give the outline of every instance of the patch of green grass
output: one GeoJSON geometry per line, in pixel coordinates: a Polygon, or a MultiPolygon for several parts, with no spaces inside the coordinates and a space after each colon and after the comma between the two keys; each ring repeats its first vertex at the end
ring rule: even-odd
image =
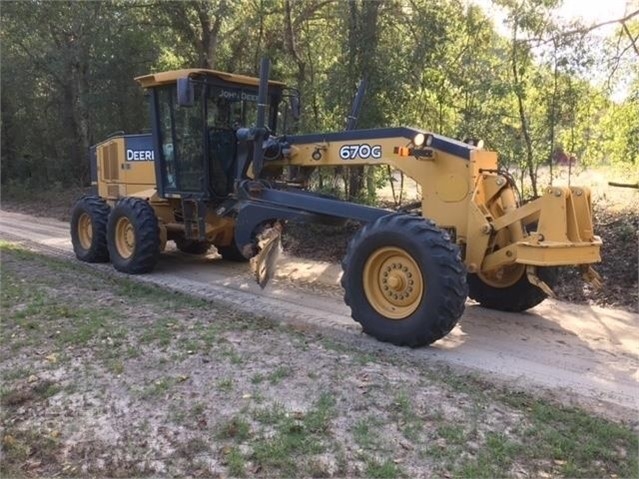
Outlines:
{"type": "Polygon", "coordinates": [[[113,336],[123,334],[113,327],[112,323],[116,315],[113,310],[105,308],[92,310],[92,309],[77,308],[65,316],[57,316],[63,318],[73,318],[74,322],[69,322],[60,328],[60,333],[57,337],[58,342],[65,346],[71,345],[76,346],[83,346],[104,339],[109,338],[113,339],[113,336]]]}
{"type": "Polygon", "coordinates": [[[188,338],[181,338],[179,342],[179,346],[188,354],[193,354],[201,350],[201,344],[198,339],[188,338]]]}
{"type": "Polygon", "coordinates": [[[263,424],[268,425],[273,425],[278,423],[282,421],[286,416],[286,411],[284,406],[279,403],[275,402],[266,407],[261,408],[253,410],[252,415],[255,420],[263,424]]]}
{"type": "Polygon", "coordinates": [[[254,442],[253,451],[253,460],[272,473],[274,469],[284,476],[295,476],[301,463],[300,456],[318,454],[324,452],[325,448],[315,435],[306,433],[303,426],[298,422],[288,417],[284,422],[278,425],[277,432],[274,437],[254,442]]]}
{"type": "Polygon", "coordinates": [[[335,401],[333,395],[326,393],[322,393],[312,409],[306,414],[303,420],[304,427],[311,433],[323,434],[329,431],[331,421],[335,413],[334,409],[335,401]]]}
{"type": "Polygon", "coordinates": [[[388,459],[381,462],[373,458],[369,458],[366,462],[366,477],[378,479],[392,479],[405,476],[405,474],[401,468],[391,460],[388,459]]]}
{"type": "Polygon", "coordinates": [[[245,477],[245,472],[246,466],[244,457],[240,451],[237,447],[232,447],[229,452],[226,458],[227,463],[230,476],[235,477],[245,477]]]}
{"type": "Polygon", "coordinates": [[[218,390],[227,392],[232,390],[234,385],[233,379],[231,378],[223,378],[217,382],[217,388],[218,390]]]}
{"type": "Polygon", "coordinates": [[[463,461],[456,474],[462,477],[469,478],[483,478],[504,477],[508,475],[510,467],[517,458],[521,459],[522,445],[515,443],[500,433],[488,433],[484,445],[473,458],[463,461]]]}
{"type": "Polygon", "coordinates": [[[14,369],[7,371],[3,371],[1,378],[3,382],[12,381],[17,379],[26,378],[32,374],[34,370],[30,367],[26,366],[24,367],[18,367],[14,369]]]}
{"type": "Polygon", "coordinates": [[[284,412],[276,407],[262,412],[259,416],[266,422],[273,422],[277,433],[269,438],[258,438],[253,445],[253,461],[266,469],[268,474],[273,474],[276,470],[278,475],[292,476],[300,473],[300,465],[305,462],[301,457],[324,453],[328,447],[324,440],[329,438],[330,423],[334,413],[334,399],[329,393],[323,393],[318,399],[313,406],[306,414],[296,418],[284,412]]]}
{"type": "Polygon", "coordinates": [[[107,369],[114,374],[119,375],[123,374],[125,369],[125,367],[123,361],[119,359],[111,359],[107,364],[107,369]]]}
{"type": "Polygon", "coordinates": [[[244,442],[250,437],[250,424],[245,419],[240,416],[235,416],[221,426],[219,433],[219,438],[229,439],[233,439],[239,442],[244,442]]]}
{"type": "Polygon", "coordinates": [[[55,383],[51,381],[46,380],[36,383],[32,388],[33,392],[41,399],[46,399],[55,395],[62,389],[60,385],[55,383]]]}
{"type": "Polygon", "coordinates": [[[393,408],[398,417],[398,425],[402,433],[408,440],[413,441],[417,440],[423,428],[423,423],[420,417],[416,414],[414,405],[407,392],[403,390],[398,392],[395,396],[393,404],[393,408]]]}
{"type": "Polygon", "coordinates": [[[47,464],[48,467],[57,468],[59,459],[61,447],[58,440],[38,430],[32,429],[28,430],[10,429],[4,429],[2,440],[3,457],[0,463],[0,477],[24,477],[24,472],[23,467],[28,459],[37,463],[47,464]]]}
{"type": "Polygon", "coordinates": [[[174,324],[172,321],[166,318],[157,320],[143,331],[139,339],[140,342],[144,344],[154,343],[162,347],[170,345],[175,334],[171,329],[174,324]]]}
{"type": "Polygon", "coordinates": [[[265,377],[264,375],[260,373],[255,373],[251,378],[251,383],[254,384],[258,384],[262,383],[265,379],[265,377]]]}
{"type": "Polygon", "coordinates": [[[225,343],[227,344],[223,344],[220,351],[222,356],[228,358],[231,364],[235,365],[239,365],[243,363],[244,359],[242,355],[236,351],[235,347],[231,344],[225,343]]]}
{"type": "Polygon", "coordinates": [[[280,366],[268,375],[268,378],[271,384],[275,385],[280,383],[284,379],[288,377],[292,376],[293,372],[291,368],[286,366],[280,366]]]}
{"type": "Polygon", "coordinates": [[[206,325],[208,326],[199,329],[197,334],[199,339],[203,344],[205,350],[208,351],[210,350],[218,339],[219,332],[219,328],[214,327],[210,325],[206,325]]]}
{"type": "Polygon", "coordinates": [[[370,416],[365,419],[361,419],[357,421],[352,431],[353,437],[358,446],[364,449],[372,449],[378,447],[379,443],[379,430],[377,430],[382,424],[381,420],[375,417],[370,416]]]}
{"type": "Polygon", "coordinates": [[[358,364],[363,365],[367,365],[367,364],[376,362],[376,358],[373,354],[367,353],[363,353],[363,352],[356,355],[355,358],[358,364]]]}
{"type": "Polygon", "coordinates": [[[141,399],[147,399],[156,398],[165,395],[171,388],[175,383],[175,378],[166,377],[157,380],[152,383],[144,388],[141,393],[141,399]]]}
{"type": "Polygon", "coordinates": [[[58,384],[48,380],[43,380],[28,386],[14,389],[6,388],[3,387],[0,391],[0,402],[3,407],[18,407],[26,403],[34,401],[41,401],[53,396],[62,390],[62,387],[58,384]]]}
{"type": "Polygon", "coordinates": [[[639,440],[636,434],[629,428],[623,425],[585,413],[578,409],[553,405],[544,400],[533,398],[527,395],[518,393],[507,393],[503,395],[504,403],[526,411],[532,425],[523,432],[527,447],[523,449],[522,454],[531,459],[544,457],[551,458],[561,464],[563,472],[574,477],[596,477],[602,474],[600,467],[602,463],[607,475],[614,474],[620,477],[632,477],[639,469],[638,454],[639,440]]]}
{"type": "Polygon", "coordinates": [[[111,307],[90,307],[82,303],[77,304],[62,295],[58,296],[53,288],[47,284],[48,277],[38,277],[31,279],[28,284],[21,281],[18,272],[8,269],[3,264],[2,271],[3,282],[0,294],[2,301],[4,328],[13,331],[27,330],[31,332],[18,344],[22,347],[42,342],[44,334],[48,340],[52,332],[56,332],[54,339],[60,347],[75,346],[85,346],[109,338],[112,342],[114,338],[122,337],[125,333],[122,329],[113,325],[117,314],[111,307]]]}
{"type": "Polygon", "coordinates": [[[443,424],[437,428],[437,432],[438,436],[446,440],[447,444],[459,445],[465,442],[465,435],[463,426],[456,424],[443,424]]]}

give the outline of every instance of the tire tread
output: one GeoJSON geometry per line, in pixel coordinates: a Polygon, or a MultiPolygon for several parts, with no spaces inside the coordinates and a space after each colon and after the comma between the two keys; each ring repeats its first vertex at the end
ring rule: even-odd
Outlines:
{"type": "Polygon", "coordinates": [[[158,221],[155,212],[148,202],[141,198],[129,197],[124,197],[117,202],[109,218],[107,238],[112,262],[116,270],[132,274],[140,274],[147,273],[153,270],[158,261],[160,253],[160,243],[158,221]],[[123,216],[127,216],[134,226],[136,238],[136,246],[132,257],[128,259],[121,258],[114,243],[116,221],[123,216]]]}
{"type": "Polygon", "coordinates": [[[71,227],[71,233],[73,248],[77,258],[84,262],[93,263],[101,263],[108,262],[110,257],[107,245],[107,227],[108,219],[111,209],[104,199],[95,195],[84,195],[75,204],[72,212],[71,227]],[[89,250],[83,250],[79,242],[77,235],[77,222],[82,212],[88,213],[91,217],[93,232],[93,242],[89,250]]]}
{"type": "Polygon", "coordinates": [[[450,242],[447,234],[436,226],[432,221],[418,216],[402,214],[390,214],[365,225],[353,238],[348,246],[347,252],[342,262],[343,275],[341,282],[345,292],[344,300],[347,305],[351,306],[352,318],[363,326],[364,332],[367,332],[367,319],[364,312],[352,307],[356,303],[354,296],[357,292],[351,291],[348,284],[350,266],[353,262],[353,257],[360,245],[373,235],[383,231],[400,231],[404,234],[419,238],[424,248],[431,248],[431,257],[443,274],[438,278],[445,293],[440,301],[436,301],[435,311],[430,315],[429,328],[423,328],[419,333],[399,337],[378,333],[374,336],[380,340],[403,346],[416,347],[429,344],[443,337],[450,332],[457,323],[463,312],[467,295],[466,272],[461,260],[458,247],[450,242]]]}

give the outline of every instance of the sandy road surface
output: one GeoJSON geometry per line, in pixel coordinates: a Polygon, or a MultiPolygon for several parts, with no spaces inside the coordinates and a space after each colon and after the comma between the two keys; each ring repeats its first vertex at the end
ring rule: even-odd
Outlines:
{"type": "MultiPolygon", "coordinates": [[[[349,309],[342,301],[338,285],[339,268],[335,265],[291,258],[282,259],[276,279],[263,291],[253,282],[247,266],[225,262],[211,255],[206,258],[188,257],[176,251],[170,251],[163,255],[156,272],[136,278],[185,292],[230,303],[241,309],[280,320],[343,335],[351,335],[353,340],[366,342],[379,349],[399,351],[417,362],[442,361],[453,366],[471,369],[514,386],[530,390],[552,391],[555,397],[577,402],[613,416],[636,421],[639,415],[639,315],[621,311],[548,300],[528,313],[514,314],[487,310],[469,304],[460,323],[449,336],[427,348],[411,350],[378,343],[360,334],[360,327],[351,320],[349,309]]],[[[46,253],[73,259],[67,224],[54,220],[1,211],[0,216],[0,238],[11,241],[21,241],[46,253]]],[[[97,265],[102,269],[111,269],[110,265],[97,265]]]]}

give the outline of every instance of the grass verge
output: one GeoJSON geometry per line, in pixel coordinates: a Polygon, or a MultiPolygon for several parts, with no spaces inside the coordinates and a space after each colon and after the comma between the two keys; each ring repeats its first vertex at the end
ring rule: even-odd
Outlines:
{"type": "Polygon", "coordinates": [[[259,318],[211,303],[46,257],[1,243],[1,298],[2,316],[0,370],[3,379],[0,391],[3,456],[0,473],[5,477],[71,475],[88,475],[105,477],[205,475],[314,477],[349,476],[382,477],[444,476],[463,477],[500,477],[512,475],[582,477],[633,477],[637,471],[637,436],[629,426],[590,415],[584,411],[495,387],[474,377],[414,365],[342,343],[278,327],[259,318]]]}

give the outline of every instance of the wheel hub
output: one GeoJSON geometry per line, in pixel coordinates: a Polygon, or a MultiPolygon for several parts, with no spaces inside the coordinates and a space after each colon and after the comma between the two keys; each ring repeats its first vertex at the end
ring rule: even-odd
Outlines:
{"type": "Polygon", "coordinates": [[[91,248],[92,241],[93,237],[93,230],[91,216],[87,213],[82,213],[78,220],[78,238],[81,245],[83,249],[87,250],[91,248]]]}
{"type": "Polygon", "coordinates": [[[418,308],[424,294],[424,285],[421,272],[416,262],[409,253],[400,248],[392,247],[385,247],[377,250],[369,257],[364,267],[363,278],[364,289],[370,305],[378,312],[389,318],[398,320],[406,318],[418,308]]]}
{"type": "Polygon", "coordinates": [[[116,246],[118,253],[122,258],[126,259],[133,255],[135,247],[135,234],[133,225],[127,217],[122,217],[117,221],[115,234],[116,238],[116,246]]]}
{"type": "Polygon", "coordinates": [[[514,264],[505,266],[496,270],[485,272],[479,272],[478,275],[484,283],[496,288],[506,288],[515,284],[525,274],[525,265],[519,264],[514,264]]]}

